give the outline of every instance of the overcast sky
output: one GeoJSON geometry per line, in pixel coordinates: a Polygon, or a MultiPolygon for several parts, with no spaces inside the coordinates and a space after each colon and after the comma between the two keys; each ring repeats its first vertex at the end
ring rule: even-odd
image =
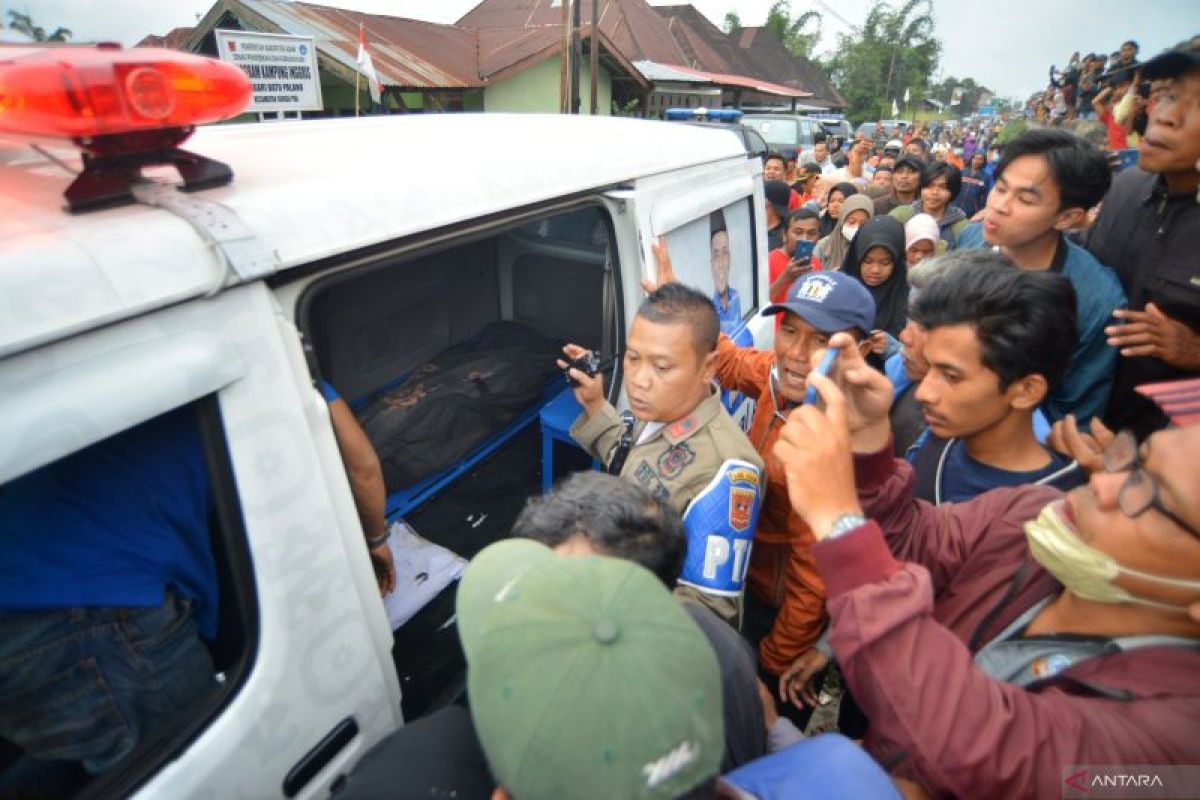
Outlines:
{"type": "MultiPolygon", "coordinates": [[[[1072,51],[1115,50],[1124,39],[1133,38],[1141,44],[1143,58],[1200,31],[1200,2],[1196,0],[933,0],[937,33],[944,44],[939,76],[972,77],[1003,96],[1024,96],[1045,85],[1049,65],[1063,66],[1072,51]]],[[[74,41],[115,40],[130,46],[149,33],[163,34],[175,27],[193,25],[214,4],[206,0],[0,0],[0,8],[29,12],[35,23],[49,30],[61,25],[74,31],[74,41]]],[[[478,0],[326,0],[322,4],[451,24],[476,4],[478,0]]],[[[793,0],[793,9],[815,9],[823,14],[823,38],[818,52],[832,50],[838,35],[861,23],[874,0],[793,0]]],[[[737,11],[744,25],[762,25],[772,0],[693,0],[693,4],[719,27],[727,11],[737,11]]],[[[1,31],[0,41],[18,41],[11,32],[1,31]]],[[[652,5],[678,4],[685,0],[653,0],[652,5]]]]}

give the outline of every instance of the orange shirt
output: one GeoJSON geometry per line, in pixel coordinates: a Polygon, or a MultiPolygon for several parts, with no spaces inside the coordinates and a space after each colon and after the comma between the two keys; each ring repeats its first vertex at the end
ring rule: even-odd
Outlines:
{"type": "Polygon", "coordinates": [[[723,333],[717,347],[717,379],[724,388],[738,391],[758,401],[748,437],[765,463],[767,488],[754,536],[746,587],[761,601],[779,609],[772,629],[759,645],[760,664],[776,676],[786,670],[795,658],[813,645],[820,636],[826,620],[824,583],[816,568],[813,552],[815,537],[799,515],[791,508],[783,466],[770,456],[784,422],[775,413],[776,406],[770,389],[770,372],[775,360],[774,352],[738,347],[723,333]]]}

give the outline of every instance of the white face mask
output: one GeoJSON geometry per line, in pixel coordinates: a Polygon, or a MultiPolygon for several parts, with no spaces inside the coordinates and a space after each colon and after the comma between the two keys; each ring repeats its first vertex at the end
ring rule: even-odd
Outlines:
{"type": "Polygon", "coordinates": [[[843,225],[841,230],[844,238],[848,241],[852,241],[857,233],[860,226],[854,225],[843,225]]]}
{"type": "Polygon", "coordinates": [[[1187,612],[1187,607],[1150,600],[1136,596],[1113,582],[1121,573],[1164,586],[1200,591],[1200,582],[1158,576],[1124,567],[1110,555],[1091,546],[1082,540],[1072,526],[1063,519],[1059,511],[1062,500],[1046,505],[1037,518],[1025,523],[1025,533],[1034,559],[1045,568],[1069,591],[1081,598],[1107,604],[1136,603],[1173,611],[1187,612]]]}

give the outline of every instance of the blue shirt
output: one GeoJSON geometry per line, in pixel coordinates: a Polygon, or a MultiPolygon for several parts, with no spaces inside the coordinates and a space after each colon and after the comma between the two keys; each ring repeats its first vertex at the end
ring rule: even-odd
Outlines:
{"type": "Polygon", "coordinates": [[[1081,473],[1066,457],[1047,449],[1052,461],[1045,467],[1030,471],[1012,471],[986,465],[972,458],[961,440],[951,440],[938,458],[933,454],[942,448],[943,440],[928,436],[922,443],[912,459],[916,475],[913,496],[932,502],[963,502],[993,489],[1043,482],[1061,488],[1078,483],[1081,473]]]}
{"type": "Polygon", "coordinates": [[[719,318],[721,331],[729,335],[740,325],[742,316],[740,297],[736,290],[732,287],[727,287],[728,304],[726,308],[722,308],[722,299],[720,293],[713,293],[713,302],[719,318]]]}
{"type": "MultiPolygon", "coordinates": [[[[1042,406],[1051,422],[1064,418],[1069,412],[1074,414],[1081,429],[1086,429],[1090,419],[1103,413],[1113,386],[1118,354],[1116,349],[1108,345],[1104,328],[1113,322],[1112,314],[1115,309],[1127,307],[1126,296],[1115,273],[1100,262],[1086,250],[1060,235],[1060,244],[1053,263],[1047,268],[1060,272],[1070,280],[1076,293],[1078,342],[1072,353],[1068,371],[1050,392],[1042,406]]],[[[982,230],[982,223],[972,223],[963,230],[959,238],[959,249],[987,247],[982,230]]]]}
{"type": "Polygon", "coordinates": [[[84,607],[152,607],[162,604],[168,586],[193,602],[199,633],[209,640],[216,635],[218,607],[217,582],[210,543],[209,514],[213,504],[195,410],[187,406],[152,419],[12,481],[0,491],[0,609],[11,611],[84,607]]]}

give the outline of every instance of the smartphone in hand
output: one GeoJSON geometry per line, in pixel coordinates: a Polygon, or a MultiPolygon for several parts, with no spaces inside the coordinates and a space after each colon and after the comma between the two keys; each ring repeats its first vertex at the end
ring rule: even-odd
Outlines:
{"type": "Polygon", "coordinates": [[[798,261],[811,258],[815,247],[815,243],[807,240],[802,240],[797,242],[791,258],[798,261]]]}
{"type": "MultiPolygon", "coordinates": [[[[825,376],[829,375],[835,362],[838,352],[836,348],[830,347],[826,351],[821,360],[813,372],[825,376]]],[[[819,398],[819,394],[815,386],[810,383],[807,387],[804,402],[806,404],[812,404],[817,402],[819,398]]]]}

